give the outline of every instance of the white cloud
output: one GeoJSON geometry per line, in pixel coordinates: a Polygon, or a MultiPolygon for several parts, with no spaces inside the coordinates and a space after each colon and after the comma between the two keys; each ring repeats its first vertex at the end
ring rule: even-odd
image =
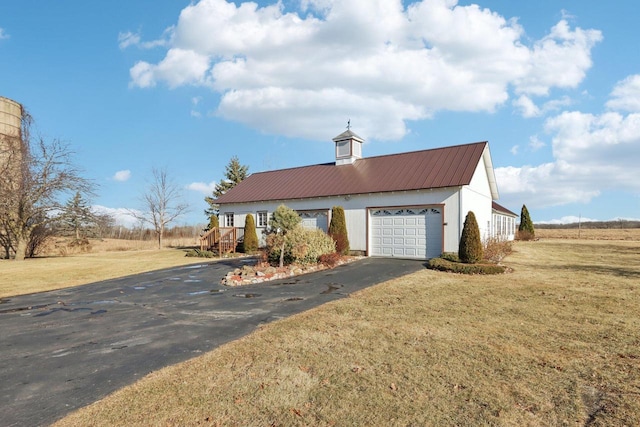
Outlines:
{"type": "Polygon", "coordinates": [[[120,170],[115,173],[112,179],[116,181],[123,182],[124,182],[130,179],[131,175],[131,171],[129,170],[120,170]]]}
{"type": "Polygon", "coordinates": [[[0,26],[0,40],[5,39],[6,39],[10,38],[9,34],[2,28],[0,26]]]}
{"type": "Polygon", "coordinates": [[[511,154],[515,156],[516,155],[518,154],[519,149],[519,145],[517,145],[513,146],[510,150],[511,154]]]}
{"type": "Polygon", "coordinates": [[[617,83],[611,94],[612,99],[608,101],[606,105],[609,109],[621,111],[634,112],[640,112],[640,75],[636,74],[628,77],[622,81],[617,83]]]}
{"type": "Polygon", "coordinates": [[[530,137],[529,146],[530,150],[535,152],[536,151],[546,146],[546,143],[545,143],[538,138],[537,135],[533,135],[535,136],[530,137]]]}
{"type": "Polygon", "coordinates": [[[174,27],[169,27],[163,34],[162,38],[155,40],[146,42],[142,42],[141,35],[139,32],[135,33],[130,31],[122,32],[118,33],[118,39],[119,47],[122,51],[130,46],[134,46],[143,49],[150,49],[156,47],[168,46],[173,28],[174,27]]]}
{"type": "Polygon", "coordinates": [[[476,5],[460,6],[456,0],[422,0],[405,7],[401,0],[302,0],[299,10],[287,10],[283,2],[262,6],[252,2],[236,4],[223,0],[202,0],[183,9],[176,25],[168,29],[163,37],[169,47],[164,58],[156,64],[139,60],[130,70],[131,85],[146,88],[162,83],[172,88],[189,84],[209,89],[221,94],[216,114],[266,132],[315,139],[327,139],[351,116],[360,135],[377,139],[397,139],[407,134],[407,121],[429,118],[437,111],[493,112],[508,101],[511,87],[521,96],[515,105],[531,114],[537,111],[530,96],[548,95],[550,88],[576,88],[591,65],[591,48],[602,38],[598,31],[573,28],[563,19],[542,39],[527,47],[524,30],[518,22],[476,5]]]}
{"type": "Polygon", "coordinates": [[[140,221],[133,216],[132,213],[140,214],[141,212],[134,209],[122,208],[112,208],[99,205],[93,205],[92,209],[95,213],[102,214],[107,214],[111,216],[115,219],[116,224],[130,228],[132,228],[140,225],[140,221]]]}
{"type": "MultiPolygon", "coordinates": [[[[530,204],[542,207],[579,202],[587,203],[606,190],[626,191],[635,194],[640,194],[640,181],[637,170],[637,154],[640,150],[640,113],[631,113],[624,115],[618,112],[608,112],[598,115],[572,111],[566,111],[545,121],[545,130],[552,135],[551,142],[554,160],[537,166],[510,167],[496,168],[496,174],[500,187],[501,194],[511,200],[526,201],[530,204]]],[[[542,143],[536,137],[531,137],[532,148],[542,143]]],[[[616,88],[625,86],[627,79],[617,84],[616,88]]],[[[615,91],[611,94],[614,98],[619,95],[615,91]]]]}
{"type": "Polygon", "coordinates": [[[528,63],[529,71],[516,81],[517,92],[534,95],[547,95],[552,87],[566,88],[575,88],[584,79],[586,71],[592,66],[591,49],[598,42],[602,40],[602,32],[595,30],[585,30],[578,28],[572,31],[567,21],[563,19],[553,27],[549,35],[534,44],[528,63]]]}
{"type": "Polygon", "coordinates": [[[128,31],[126,32],[120,32],[118,36],[119,49],[125,49],[132,45],[138,45],[141,39],[139,34],[128,31]]]}
{"type": "Polygon", "coordinates": [[[564,216],[559,219],[555,219],[547,221],[536,221],[536,224],[556,224],[554,225],[569,224],[591,222],[600,221],[598,220],[584,217],[576,216],[564,216]]]}
{"type": "Polygon", "coordinates": [[[197,182],[195,182],[187,185],[186,188],[193,191],[199,192],[205,195],[210,196],[214,190],[217,183],[213,181],[209,183],[197,182]]]}
{"type": "Polygon", "coordinates": [[[528,95],[522,95],[512,102],[513,106],[517,108],[523,117],[528,118],[537,117],[548,114],[550,112],[556,111],[571,104],[571,99],[567,97],[563,97],[559,99],[556,99],[545,102],[542,107],[538,107],[528,95]]]}
{"type": "Polygon", "coordinates": [[[531,99],[531,98],[525,95],[521,95],[520,97],[513,101],[513,105],[520,110],[522,116],[526,118],[530,118],[535,117],[541,115],[541,111],[535,104],[531,99]]]}

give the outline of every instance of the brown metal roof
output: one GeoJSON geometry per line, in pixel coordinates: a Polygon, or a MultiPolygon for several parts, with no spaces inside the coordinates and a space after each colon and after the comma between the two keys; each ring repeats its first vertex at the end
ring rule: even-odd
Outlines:
{"type": "Polygon", "coordinates": [[[338,165],[331,163],[257,173],[251,175],[216,200],[218,204],[240,203],[362,194],[460,186],[469,184],[488,142],[479,142],[470,144],[359,159],[352,164],[338,165]]]}
{"type": "Polygon", "coordinates": [[[510,215],[516,217],[518,217],[519,216],[515,213],[502,206],[494,201],[492,201],[492,209],[499,212],[510,215]]]}

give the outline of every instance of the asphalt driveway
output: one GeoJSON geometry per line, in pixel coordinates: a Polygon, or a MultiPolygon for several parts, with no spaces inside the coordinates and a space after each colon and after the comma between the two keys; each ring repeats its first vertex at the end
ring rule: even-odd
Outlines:
{"type": "Polygon", "coordinates": [[[369,258],[336,268],[289,279],[234,288],[221,287],[220,280],[230,269],[252,261],[239,259],[164,270],[67,289],[0,300],[0,426],[24,426],[47,425],[78,408],[94,402],[160,368],[189,359],[249,333],[261,325],[346,296],[363,288],[424,268],[424,261],[369,258]]]}

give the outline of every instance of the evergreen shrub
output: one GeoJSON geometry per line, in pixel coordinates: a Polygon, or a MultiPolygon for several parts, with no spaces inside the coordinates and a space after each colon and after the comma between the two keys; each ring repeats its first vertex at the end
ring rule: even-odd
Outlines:
{"type": "Polygon", "coordinates": [[[521,211],[520,219],[520,223],[518,229],[517,238],[520,240],[535,240],[535,231],[534,226],[527,208],[526,209],[526,205],[523,204],[521,211]]]}
{"type": "Polygon", "coordinates": [[[476,220],[475,215],[472,211],[469,211],[465,219],[464,225],[459,245],[458,256],[463,263],[468,263],[472,264],[481,260],[483,256],[483,247],[480,236],[479,228],[476,220]]]}
{"type": "Polygon", "coordinates": [[[335,249],[338,254],[345,255],[349,255],[350,247],[344,210],[341,206],[334,206],[332,209],[331,221],[329,226],[328,233],[335,242],[336,249],[335,249]]]}
{"type": "Polygon", "coordinates": [[[247,214],[245,219],[244,236],[243,248],[245,253],[253,253],[257,251],[259,246],[255,223],[255,221],[252,214],[247,214]]]}

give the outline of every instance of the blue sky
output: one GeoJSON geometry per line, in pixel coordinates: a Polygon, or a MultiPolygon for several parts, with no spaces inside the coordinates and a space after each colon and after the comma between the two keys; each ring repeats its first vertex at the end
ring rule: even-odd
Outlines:
{"type": "Polygon", "coordinates": [[[0,3],[0,95],[21,102],[36,119],[38,131],[46,138],[59,138],[70,143],[86,176],[100,185],[94,204],[119,216],[127,208],[141,208],[139,198],[155,167],[166,167],[192,208],[178,223],[204,223],[204,198],[219,181],[230,158],[235,155],[254,172],[333,161],[333,137],[342,132],[350,118],[353,130],[366,139],[364,157],[489,140],[502,204],[517,213],[525,202],[534,221],[640,219],[640,56],[638,51],[640,2],[554,1],[523,2],[513,1],[288,0],[247,3],[221,0],[108,2],[23,0],[0,3]]]}

